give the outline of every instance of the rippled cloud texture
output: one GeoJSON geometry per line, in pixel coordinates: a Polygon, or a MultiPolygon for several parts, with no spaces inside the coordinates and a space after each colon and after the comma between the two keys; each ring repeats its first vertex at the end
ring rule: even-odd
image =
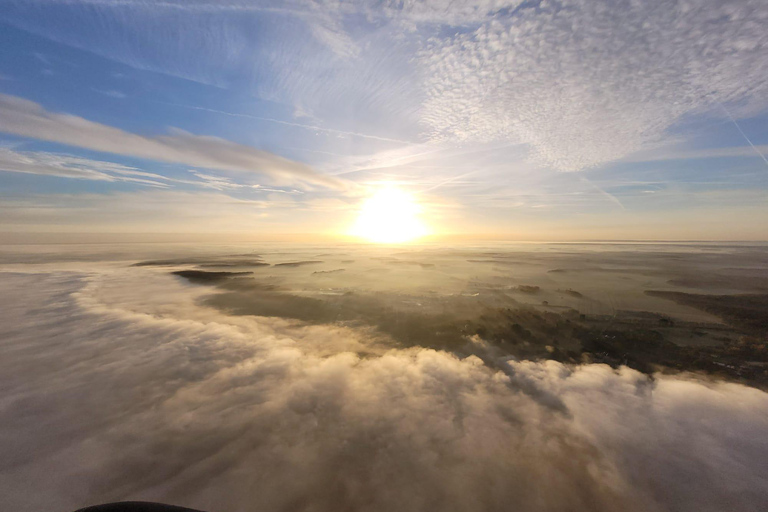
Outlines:
{"type": "MultiPolygon", "coordinates": [[[[388,131],[380,140],[397,141],[406,136],[419,143],[480,143],[496,141],[530,145],[535,162],[558,170],[577,171],[612,161],[671,140],[668,129],[687,115],[705,114],[728,120],[720,105],[727,104],[738,118],[766,112],[768,66],[766,59],[768,8],[759,0],[720,2],[716,0],[611,1],[557,0],[475,0],[422,2],[310,0],[273,1],[209,0],[152,2],[143,0],[36,0],[32,2],[11,2],[12,9],[0,17],[16,26],[130,65],[221,87],[246,86],[262,98],[292,106],[299,117],[344,123],[352,118],[362,125],[388,131]],[[98,14],[97,21],[76,32],[43,15],[47,10],[70,19],[98,14]],[[258,20],[257,28],[241,24],[242,19],[258,20]]],[[[311,123],[303,128],[323,131],[311,123]]]]}
{"type": "Polygon", "coordinates": [[[70,273],[3,274],[1,337],[4,356],[0,362],[0,384],[4,390],[0,418],[2,442],[0,492],[8,509],[64,511],[100,501],[138,499],[165,501],[214,511],[347,510],[558,510],[688,510],[692,511],[759,510],[768,498],[768,438],[768,394],[739,385],[660,376],[652,382],[636,371],[593,365],[570,368],[555,362],[508,362],[503,372],[490,369],[474,356],[462,360],[449,353],[423,349],[397,350],[361,331],[329,326],[299,326],[284,320],[228,316],[194,305],[203,289],[183,285],[166,275],[138,276],[144,269],[85,274],[70,273]]]}

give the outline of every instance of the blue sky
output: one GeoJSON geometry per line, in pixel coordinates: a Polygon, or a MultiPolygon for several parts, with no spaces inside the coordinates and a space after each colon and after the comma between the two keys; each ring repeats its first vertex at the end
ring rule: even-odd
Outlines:
{"type": "Polygon", "coordinates": [[[251,234],[346,232],[363,200],[386,182],[413,193],[423,206],[425,219],[437,233],[466,233],[516,239],[768,239],[768,5],[760,1],[464,1],[391,2],[113,1],[1,1],[0,15],[0,232],[166,232],[251,234]]]}

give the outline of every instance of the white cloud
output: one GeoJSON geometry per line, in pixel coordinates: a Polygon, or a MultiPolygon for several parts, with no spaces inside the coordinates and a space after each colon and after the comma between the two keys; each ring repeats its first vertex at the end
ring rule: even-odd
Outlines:
{"type": "Polygon", "coordinates": [[[218,190],[235,189],[246,187],[247,185],[236,183],[226,177],[213,175],[199,172],[194,170],[189,170],[190,173],[201,180],[202,186],[218,190]]]}
{"type": "Polygon", "coordinates": [[[303,194],[301,190],[272,188],[257,184],[238,183],[227,177],[204,173],[194,170],[188,171],[199,180],[192,180],[173,178],[112,162],[96,160],[55,153],[27,151],[22,152],[0,147],[0,171],[89,180],[115,182],[130,182],[160,188],[166,188],[180,184],[222,191],[227,190],[248,189],[269,192],[289,194],[303,194]]]}
{"type": "Polygon", "coordinates": [[[665,131],[681,116],[729,102],[751,101],[753,108],[766,108],[768,88],[768,33],[764,28],[768,20],[768,3],[757,1],[727,3],[711,0],[687,2],[590,1],[544,2],[537,8],[523,8],[513,17],[485,21],[478,29],[451,37],[431,39],[420,56],[423,80],[428,96],[422,111],[423,119],[431,128],[433,137],[472,141],[510,139],[532,144],[540,161],[562,170],[577,170],[614,160],[644,147],[652,146],[664,139],[665,131]]]}
{"type": "Polygon", "coordinates": [[[20,152],[9,149],[0,148],[0,171],[12,172],[101,181],[116,181],[133,182],[156,187],[167,187],[167,178],[157,174],[145,172],[135,168],[114,163],[45,152],[20,152]]]}
{"type": "Polygon", "coordinates": [[[99,11],[104,31],[91,33],[101,44],[92,44],[50,26],[13,16],[11,22],[129,64],[223,86],[229,85],[220,70],[232,68],[252,79],[251,89],[262,98],[281,102],[309,111],[320,119],[317,129],[329,133],[363,135],[370,144],[395,140],[466,142],[500,141],[530,144],[534,161],[561,170],[578,170],[615,160],[668,139],[667,129],[687,114],[714,109],[721,115],[718,103],[727,103],[738,116],[753,115],[768,104],[767,7],[765,1],[667,0],[658,2],[565,0],[528,3],[500,0],[350,2],[297,0],[288,2],[199,2],[78,1],[99,11]],[[256,37],[231,22],[233,10],[267,25],[256,37]],[[144,55],[117,36],[126,31],[148,41],[144,46],[158,48],[159,54],[144,55]],[[206,27],[191,48],[185,33],[196,24],[206,27]],[[380,135],[368,134],[373,126],[380,135]]]}
{"type": "Polygon", "coordinates": [[[105,96],[110,97],[116,99],[124,99],[128,96],[126,94],[120,91],[114,90],[104,90],[93,88],[94,91],[105,96]]]}
{"type": "Polygon", "coordinates": [[[448,353],[417,349],[383,351],[364,332],[340,327],[302,326],[284,320],[229,317],[199,306],[195,300],[210,290],[186,286],[163,273],[137,268],[101,272],[89,261],[88,276],[69,273],[1,274],[5,292],[0,299],[0,331],[8,357],[0,358],[0,383],[5,391],[0,415],[2,490],[5,504],[19,512],[49,509],[68,510],[98,502],[126,499],[165,501],[208,510],[287,510],[311,504],[313,510],[415,511],[431,508],[449,511],[480,509],[555,511],[757,511],[768,497],[767,393],[742,386],[660,375],[653,381],[635,371],[591,365],[570,368],[554,362],[509,362],[507,374],[489,369],[475,356],[462,360],[448,353]],[[45,486],[35,484],[45,474],[45,486]]]}
{"type": "Polygon", "coordinates": [[[195,166],[233,171],[261,173],[269,177],[278,185],[299,185],[304,187],[321,186],[341,189],[345,186],[340,180],[317,173],[306,165],[286,159],[268,152],[231,142],[217,137],[196,135],[174,128],[170,134],[151,137],[138,135],[71,115],[48,112],[36,103],[16,97],[0,94],[0,131],[94,150],[161,161],[182,163],[195,166]]]}

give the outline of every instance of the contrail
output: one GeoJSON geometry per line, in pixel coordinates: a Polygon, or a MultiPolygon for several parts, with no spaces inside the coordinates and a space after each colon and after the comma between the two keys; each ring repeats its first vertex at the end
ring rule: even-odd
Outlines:
{"type": "Polygon", "coordinates": [[[441,182],[421,192],[426,193],[434,190],[445,185],[466,177],[477,173],[479,171],[471,171],[448,179],[441,182]]]}
{"type": "Polygon", "coordinates": [[[392,142],[402,144],[412,144],[411,142],[398,139],[383,137],[355,132],[346,131],[312,125],[290,122],[277,119],[246,114],[242,114],[201,107],[197,106],[163,102],[164,104],[189,109],[198,110],[230,116],[246,118],[276,123],[309,130],[313,130],[343,135],[359,137],[388,142],[392,142]]]}
{"type": "Polygon", "coordinates": [[[616,204],[623,210],[625,210],[625,208],[619,199],[593,183],[589,180],[579,175],[580,180],[585,183],[592,187],[602,195],[608,199],[612,202],[616,204]]]}
{"type": "Polygon", "coordinates": [[[764,154],[755,146],[739,125],[734,118],[723,104],[718,102],[718,103],[725,112],[734,125],[748,143],[753,149],[762,159],[768,167],[768,160],[764,154]]]}

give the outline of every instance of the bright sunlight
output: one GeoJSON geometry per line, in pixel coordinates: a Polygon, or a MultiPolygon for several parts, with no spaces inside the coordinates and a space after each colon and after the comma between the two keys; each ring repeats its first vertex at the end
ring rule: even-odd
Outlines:
{"type": "Polygon", "coordinates": [[[364,202],[356,222],[349,234],[363,238],[375,243],[401,243],[408,242],[428,234],[428,229],[419,218],[422,209],[415,201],[411,195],[393,187],[387,187],[379,190],[371,197],[364,202]]]}

